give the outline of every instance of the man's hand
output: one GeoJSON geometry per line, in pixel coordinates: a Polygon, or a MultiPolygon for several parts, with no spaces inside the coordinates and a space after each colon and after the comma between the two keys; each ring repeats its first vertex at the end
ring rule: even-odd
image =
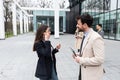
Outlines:
{"type": "Polygon", "coordinates": [[[80,58],[79,53],[76,53],[76,57],[74,54],[72,56],[77,63],[81,62],[80,61],[80,58]]]}
{"type": "Polygon", "coordinates": [[[76,53],[76,56],[73,54],[72,56],[75,60],[75,57],[80,55],[78,54],[80,53],[76,53]]]}
{"type": "Polygon", "coordinates": [[[74,58],[77,63],[80,63],[80,56],[77,56],[74,58]]]}

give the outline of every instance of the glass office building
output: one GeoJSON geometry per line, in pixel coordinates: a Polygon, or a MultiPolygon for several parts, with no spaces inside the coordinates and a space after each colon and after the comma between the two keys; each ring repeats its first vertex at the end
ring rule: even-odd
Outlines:
{"type": "Polygon", "coordinates": [[[96,24],[102,24],[103,29],[105,33],[104,38],[116,40],[120,40],[120,0],[78,0],[72,1],[70,0],[72,5],[73,4],[76,2],[77,4],[70,9],[75,8],[75,6],[82,4],[80,5],[82,6],[79,6],[80,14],[84,13],[88,13],[92,15],[94,19],[93,27],[95,31],[96,30],[95,28],[96,24]]]}

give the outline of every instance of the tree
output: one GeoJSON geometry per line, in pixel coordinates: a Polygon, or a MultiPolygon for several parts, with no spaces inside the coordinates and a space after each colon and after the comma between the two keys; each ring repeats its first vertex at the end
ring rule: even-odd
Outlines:
{"type": "MultiPolygon", "coordinates": [[[[28,0],[16,0],[21,6],[22,7],[34,7],[47,8],[53,8],[53,0],[30,0],[28,3],[28,0]]],[[[65,8],[65,6],[66,0],[59,0],[61,1],[57,0],[59,1],[59,4],[60,8],[65,8]]]]}
{"type": "Polygon", "coordinates": [[[89,2],[85,3],[86,7],[85,8],[89,10],[89,9],[98,10],[109,10],[110,8],[110,0],[89,0],[87,1],[89,2]],[[87,4],[88,5],[86,5],[86,4],[87,4]]]}
{"type": "Polygon", "coordinates": [[[12,25],[8,24],[12,22],[12,15],[11,6],[11,2],[9,1],[3,1],[4,9],[4,13],[5,25],[5,29],[6,33],[8,29],[9,31],[9,29],[11,26],[12,25]]]}

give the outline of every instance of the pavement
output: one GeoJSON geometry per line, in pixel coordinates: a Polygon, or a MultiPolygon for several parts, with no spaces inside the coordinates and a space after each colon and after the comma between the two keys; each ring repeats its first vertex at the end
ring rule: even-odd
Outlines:
{"type": "MultiPolygon", "coordinates": [[[[28,34],[24,34],[8,38],[4,40],[0,40],[0,76],[0,80],[39,80],[34,75],[38,58],[35,51],[34,53],[32,50],[32,49],[34,41],[34,37],[35,37],[34,33],[26,33],[28,34]]],[[[74,40],[74,35],[70,34],[63,34],[65,35],[60,35],[60,38],[55,40],[54,35],[51,35],[51,39],[50,37],[51,42],[54,47],[57,45],[55,44],[61,43],[62,48],[61,46],[60,53],[59,51],[56,55],[57,61],[57,69],[59,80],[76,80],[78,79],[79,65],[76,63],[74,61],[71,55],[72,55],[72,53],[69,48],[70,47],[74,48],[75,38],[74,40]]],[[[120,80],[120,41],[117,41],[104,39],[105,43],[105,60],[104,67],[106,71],[103,80],[120,80]]]]}

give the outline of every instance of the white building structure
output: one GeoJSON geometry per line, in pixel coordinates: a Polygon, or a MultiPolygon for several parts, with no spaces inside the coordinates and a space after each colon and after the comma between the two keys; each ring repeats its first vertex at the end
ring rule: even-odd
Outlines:
{"type": "MultiPolygon", "coordinates": [[[[32,12],[38,10],[40,11],[43,10],[47,11],[52,10],[54,13],[54,31],[55,35],[54,33],[55,38],[59,38],[59,15],[60,11],[69,11],[69,9],[60,9],[58,5],[59,5],[58,1],[57,0],[53,0],[53,2],[52,4],[52,0],[47,0],[50,1],[46,4],[51,4],[46,6],[48,7],[42,7],[44,8],[40,7],[45,5],[40,5],[43,3],[40,3],[36,0],[35,1],[36,3],[34,4],[32,0],[6,0],[9,1],[12,3],[12,21],[13,27],[12,25],[13,29],[13,34],[14,36],[18,35],[17,22],[19,20],[16,20],[17,16],[15,15],[19,14],[19,18],[20,30],[20,34],[22,34],[28,32],[29,32],[29,21],[30,23],[29,19],[30,20],[29,18],[34,17],[34,15],[29,13],[30,10],[32,12]],[[18,10],[19,8],[19,12],[17,12],[18,10]],[[29,6],[26,6],[27,5],[29,6]]],[[[0,24],[1,22],[0,31],[0,39],[5,39],[5,31],[4,20],[4,16],[3,9],[4,11],[3,4],[3,0],[0,0],[0,24]]],[[[35,29],[34,32],[36,32],[35,29]]]]}

